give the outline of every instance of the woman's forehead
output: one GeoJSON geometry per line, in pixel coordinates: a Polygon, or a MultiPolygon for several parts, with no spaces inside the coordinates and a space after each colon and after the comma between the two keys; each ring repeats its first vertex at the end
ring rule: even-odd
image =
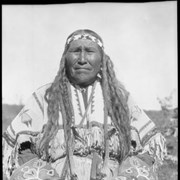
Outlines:
{"type": "Polygon", "coordinates": [[[77,39],[79,40],[75,40],[71,42],[69,48],[76,47],[91,47],[99,49],[98,48],[98,47],[97,43],[94,42],[88,39],[77,39]]]}

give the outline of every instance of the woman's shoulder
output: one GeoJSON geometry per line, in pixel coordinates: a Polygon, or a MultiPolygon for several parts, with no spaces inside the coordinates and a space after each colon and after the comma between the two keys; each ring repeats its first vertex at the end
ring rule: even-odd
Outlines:
{"type": "Polygon", "coordinates": [[[44,95],[47,89],[50,88],[51,84],[52,86],[52,83],[49,83],[45,84],[41,86],[34,91],[34,93],[41,95],[44,95]]]}

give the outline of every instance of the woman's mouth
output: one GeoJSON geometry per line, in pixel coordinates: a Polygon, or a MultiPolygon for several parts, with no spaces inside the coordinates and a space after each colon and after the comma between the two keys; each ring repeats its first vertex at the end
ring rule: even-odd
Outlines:
{"type": "Polygon", "coordinates": [[[92,70],[92,68],[86,67],[75,67],[74,69],[77,71],[88,71],[92,70]]]}

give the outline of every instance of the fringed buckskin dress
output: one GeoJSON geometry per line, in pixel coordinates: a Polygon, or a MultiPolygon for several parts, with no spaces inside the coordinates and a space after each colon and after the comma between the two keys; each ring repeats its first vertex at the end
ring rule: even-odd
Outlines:
{"type": "MultiPolygon", "coordinates": [[[[133,100],[130,94],[128,98],[128,105],[130,114],[131,132],[131,149],[126,159],[119,166],[118,158],[120,153],[119,147],[118,133],[109,116],[107,125],[109,144],[109,156],[106,168],[102,170],[102,167],[104,155],[104,120],[103,122],[104,116],[104,107],[101,85],[98,79],[94,84],[85,89],[76,88],[71,84],[71,89],[74,113],[72,130],[73,134],[74,143],[72,143],[73,149],[73,156],[74,168],[78,180],[91,180],[95,179],[118,180],[128,180],[132,179],[145,180],[156,180],[157,176],[156,171],[158,166],[162,164],[163,159],[166,154],[165,139],[158,130],[153,122],[133,100]]],[[[4,133],[3,136],[3,171],[10,180],[24,180],[59,179],[69,180],[70,178],[67,162],[66,149],[66,144],[64,138],[64,133],[61,112],[59,110],[59,129],[54,139],[51,140],[49,144],[49,162],[44,161],[43,156],[39,158],[36,152],[36,147],[42,137],[43,129],[47,122],[47,104],[44,98],[45,91],[51,85],[49,84],[43,86],[34,92],[18,115],[15,118],[4,133]]]]}

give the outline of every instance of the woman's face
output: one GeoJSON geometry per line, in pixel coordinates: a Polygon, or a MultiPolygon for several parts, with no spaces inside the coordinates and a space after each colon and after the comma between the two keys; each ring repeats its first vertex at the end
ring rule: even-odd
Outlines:
{"type": "Polygon", "coordinates": [[[97,77],[98,72],[99,73],[101,66],[102,58],[102,54],[99,46],[94,42],[90,40],[86,39],[82,39],[78,40],[72,41],[67,51],[65,56],[66,60],[66,65],[67,73],[69,80],[73,83],[82,87],[85,87],[93,83],[97,77]]]}

